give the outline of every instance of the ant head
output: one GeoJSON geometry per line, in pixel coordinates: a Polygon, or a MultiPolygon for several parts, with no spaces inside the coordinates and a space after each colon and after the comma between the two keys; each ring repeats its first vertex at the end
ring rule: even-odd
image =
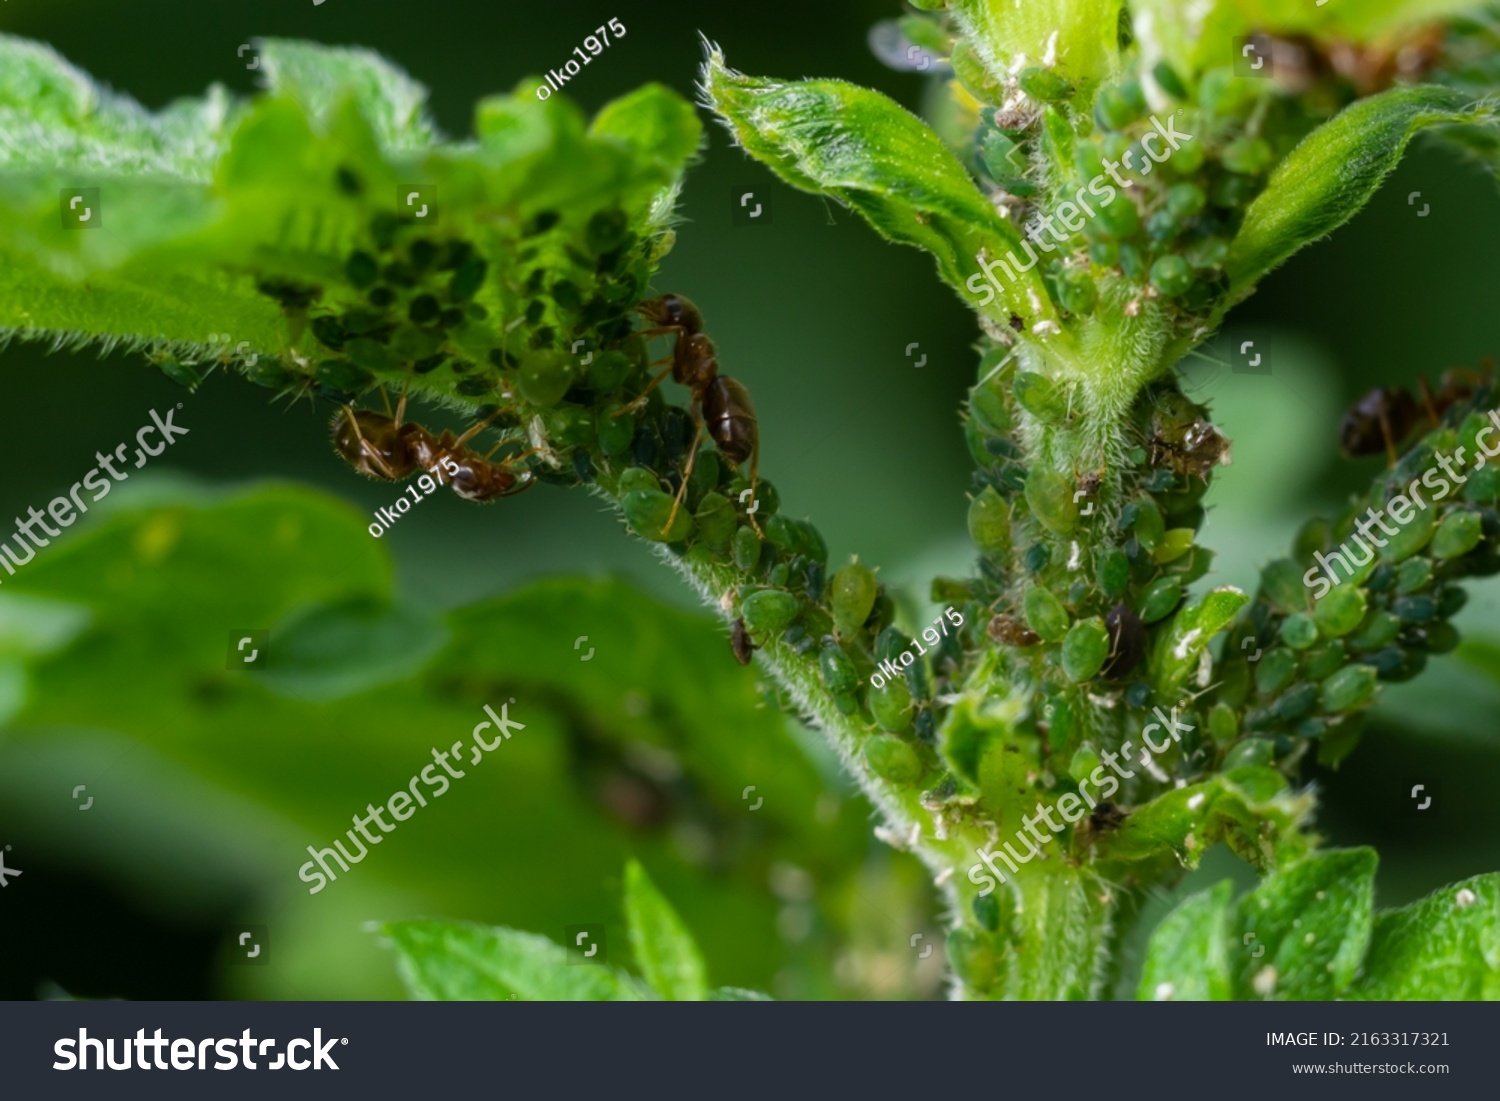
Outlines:
{"type": "Polygon", "coordinates": [[[639,304],[638,311],[649,320],[659,326],[676,327],[694,333],[700,332],[703,325],[702,315],[694,303],[685,297],[673,294],[667,294],[654,299],[647,300],[639,304]]]}

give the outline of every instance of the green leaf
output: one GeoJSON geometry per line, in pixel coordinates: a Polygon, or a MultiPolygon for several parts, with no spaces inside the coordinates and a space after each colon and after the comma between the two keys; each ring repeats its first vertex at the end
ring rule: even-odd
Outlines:
{"type": "Polygon", "coordinates": [[[990,260],[1023,253],[1020,232],[996,212],[937,134],[910,112],[880,93],[838,80],[783,81],[747,76],[727,68],[721,50],[711,48],[702,74],[709,105],[721,116],[744,149],[794,187],[830,197],[860,214],[885,238],[924,249],[935,257],[941,277],[972,305],[982,289],[993,294],[983,312],[1004,323],[1014,312],[1030,327],[1056,315],[1035,267],[1000,285],[987,284],[976,257],[982,250],[990,260]]]}
{"type": "Polygon", "coordinates": [[[1303,855],[1308,845],[1300,830],[1310,816],[1313,804],[1310,796],[1290,793],[1282,776],[1271,768],[1243,767],[1213,777],[1201,783],[1171,790],[1135,810],[1118,828],[1091,841],[1089,851],[1099,866],[1113,874],[1130,875],[1129,865],[1157,859],[1169,852],[1185,867],[1196,867],[1203,854],[1220,839],[1251,865],[1264,870],[1303,855]]]}
{"type": "Polygon", "coordinates": [[[295,40],[261,39],[256,42],[267,87],[273,92],[290,94],[304,106],[315,128],[327,126],[335,109],[346,99],[353,98],[385,151],[416,151],[431,145],[439,136],[426,114],[427,89],[381,56],[365,49],[329,47],[295,40]]]}
{"type": "Polygon", "coordinates": [[[1370,946],[1359,981],[1343,995],[1357,1000],[1500,1000],[1500,874],[1490,873],[1452,885],[1406,907],[1377,915],[1370,946]]]}
{"type": "Polygon", "coordinates": [[[1190,896],[1177,905],[1152,931],[1137,993],[1138,1000],[1224,1001],[1232,998],[1233,981],[1230,964],[1230,904],[1233,884],[1226,879],[1208,890],[1190,896]]]}
{"type": "Polygon", "coordinates": [[[1232,587],[1222,587],[1211,591],[1199,601],[1180,610],[1168,623],[1164,629],[1158,628],[1149,658],[1148,670],[1151,682],[1161,698],[1171,699],[1198,665],[1200,655],[1216,635],[1227,626],[1250,598],[1243,592],[1232,587]]]}
{"type": "Polygon", "coordinates": [[[1370,940],[1373,905],[1373,879],[1377,861],[1374,849],[1362,848],[1317,853],[1269,877],[1240,901],[1235,912],[1234,927],[1242,945],[1236,968],[1237,996],[1243,999],[1327,1000],[1341,996],[1353,980],[1370,940]]]}
{"type": "Polygon", "coordinates": [[[721,987],[710,991],[707,995],[706,1000],[711,1001],[770,1001],[774,1000],[768,995],[761,992],[741,988],[721,987]]]}
{"type": "Polygon", "coordinates": [[[507,1000],[513,996],[527,1000],[610,1001],[641,1001],[641,993],[630,978],[600,964],[569,964],[567,950],[542,936],[502,927],[487,927],[464,922],[410,921],[387,924],[380,928],[397,958],[397,967],[413,999],[447,1001],[507,1000]]]}
{"type": "Polygon", "coordinates": [[[1398,162],[1410,139],[1420,130],[1435,125],[1494,125],[1494,111],[1452,90],[1430,86],[1399,87],[1355,103],[1305,138],[1274,171],[1265,189],[1249,207],[1242,228],[1233,241],[1227,265],[1233,300],[1245,297],[1265,274],[1309,243],[1339,228],[1365,205],[1398,162]]]}
{"type": "Polygon", "coordinates": [[[695,941],[673,908],[652,882],[639,862],[632,860],[626,865],[625,884],[625,909],[633,952],[647,982],[665,999],[680,1001],[702,1001],[708,992],[706,968],[695,941]]]}
{"type": "Polygon", "coordinates": [[[1003,81],[1025,66],[1046,66],[1076,85],[1092,85],[1108,79],[1119,67],[1118,28],[1122,0],[995,0],[952,0],[949,6],[964,36],[971,42],[993,76],[1003,81]]]}

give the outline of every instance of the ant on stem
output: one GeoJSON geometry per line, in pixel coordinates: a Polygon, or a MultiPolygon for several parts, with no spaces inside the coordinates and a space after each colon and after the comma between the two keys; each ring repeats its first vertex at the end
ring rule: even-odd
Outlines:
{"type": "Polygon", "coordinates": [[[403,480],[419,470],[441,466],[448,471],[453,491],[464,499],[481,502],[516,494],[535,484],[535,475],[529,470],[515,471],[515,466],[534,452],[528,451],[493,463],[490,458],[503,442],[482,457],[464,445],[499,415],[498,410],[457,437],[445,430],[436,440],[423,425],[404,421],[406,397],[403,393],[394,415],[386,414],[344,406],[333,422],[334,447],[340,456],[362,475],[390,481],[403,480]]]}
{"type": "Polygon", "coordinates": [[[1376,454],[1383,449],[1387,452],[1390,466],[1395,467],[1397,460],[1397,445],[1409,437],[1425,416],[1434,426],[1448,408],[1470,397],[1486,376],[1482,372],[1454,369],[1442,373],[1438,392],[1434,394],[1425,377],[1418,377],[1422,405],[1402,386],[1379,387],[1368,392],[1346,411],[1339,425],[1339,447],[1347,457],[1376,454]]]}
{"type": "MultiPolygon", "coordinates": [[[[640,334],[647,337],[669,333],[678,335],[668,367],[656,375],[641,394],[612,415],[619,416],[638,409],[668,374],[692,391],[695,432],[674,504],[663,531],[669,530],[682,504],[705,429],[722,455],[737,467],[749,459],[751,497],[758,481],[758,422],[748,390],[735,379],[719,373],[715,345],[702,331],[703,321],[700,311],[689,299],[671,293],[641,302],[636,310],[656,326],[640,334]]],[[[758,533],[760,529],[752,512],[747,518],[758,533]]]]}

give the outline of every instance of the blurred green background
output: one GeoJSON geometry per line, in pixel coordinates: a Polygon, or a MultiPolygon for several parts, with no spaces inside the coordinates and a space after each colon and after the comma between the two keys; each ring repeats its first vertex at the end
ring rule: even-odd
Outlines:
{"type": "MultiPolygon", "coordinates": [[[[30,998],[57,988],[87,997],[395,997],[401,988],[366,922],[432,915],[508,924],[562,938],[563,925],[606,922],[624,959],[617,879],[626,854],[638,854],[704,944],[713,980],[793,997],[941,997],[941,948],[923,959],[916,933],[936,943],[935,897],[916,863],[872,840],[870,809],[806,732],[749,703],[757,689],[705,616],[686,589],[587,495],[548,487],[483,509],[438,494],[376,544],[363,528],[394,492],[354,476],[328,445],[329,408],[280,404],[220,371],[190,397],[141,360],[12,345],[0,354],[5,423],[0,517],[43,506],[158,410],[180,401],[189,435],[112,497],[118,515],[91,517],[0,589],[0,614],[19,615],[14,593],[91,595],[96,618],[53,660],[33,659],[25,708],[0,664],[0,714],[0,844],[24,874],[0,895],[0,998],[30,998]],[[322,847],[480,718],[479,706],[512,697],[528,731],[316,897],[295,876],[308,844],[322,847]],[[315,685],[224,671],[232,630],[295,626],[317,604],[332,627],[374,640],[362,666],[331,670],[315,685]],[[234,966],[235,931],[267,926],[269,965],[234,966]],[[331,514],[315,495],[286,488],[248,497],[232,492],[269,479],[292,480],[349,502],[331,514]],[[130,513],[149,499],[174,503],[164,519],[130,513]],[[753,782],[766,810],[751,814],[739,792],[753,782]],[[562,574],[592,576],[591,585],[536,584],[562,574]],[[572,642],[584,634],[598,657],[585,666],[572,642]],[[82,783],[97,803],[81,814],[72,789],[82,783]]],[[[976,361],[974,321],[918,253],[886,245],[847,211],[779,185],[715,127],[684,191],[677,245],[656,282],[700,304],[727,370],[750,386],[761,420],[763,474],[776,482],[787,512],[816,520],[836,561],[855,551],[919,603],[932,573],[965,573],[967,461],[956,418],[976,361]],[[750,190],[769,215],[753,226],[734,225],[738,197],[750,190]]],[[[1270,375],[1234,375],[1214,347],[1183,364],[1190,386],[1235,440],[1234,464],[1216,478],[1205,540],[1219,555],[1210,583],[1254,587],[1256,566],[1282,551],[1308,510],[1333,508],[1374,469],[1336,455],[1337,416],[1363,390],[1500,354],[1491,265],[1500,231],[1495,188],[1438,143],[1422,141],[1357,221],[1294,260],[1232,317],[1221,341],[1255,339],[1270,350],[1270,375]]],[[[584,36],[613,16],[629,30],[566,89],[589,110],[649,79],[692,95],[702,31],[747,73],[848,78],[918,107],[924,78],[887,71],[866,48],[868,26],[898,12],[885,1],[721,6],[672,2],[503,6],[448,0],[409,6],[283,0],[211,7],[182,0],[8,0],[0,29],[49,42],[76,65],[154,108],[218,81],[246,93],[255,80],[237,49],[260,34],[366,46],[385,53],[432,89],[432,112],[448,135],[466,135],[474,100],[563,62],[584,36]]],[[[1363,745],[1337,776],[1318,776],[1329,841],[1379,847],[1379,903],[1397,906],[1457,878],[1500,867],[1491,783],[1500,759],[1500,691],[1471,648],[1388,690],[1363,745]],[[1433,814],[1411,812],[1413,784],[1440,792],[1433,814]]],[[[1459,626],[1499,641],[1500,584],[1478,586],[1459,626]]],[[[1243,870],[1214,857],[1182,889],[1243,870]]],[[[65,619],[43,607],[35,617],[73,639],[65,619]]]]}

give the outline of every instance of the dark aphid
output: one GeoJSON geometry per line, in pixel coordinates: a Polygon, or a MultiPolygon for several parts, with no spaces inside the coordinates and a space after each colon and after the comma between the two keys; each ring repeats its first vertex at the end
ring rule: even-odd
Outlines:
{"type": "Polygon", "coordinates": [[[439,367],[447,358],[446,353],[439,353],[417,361],[413,365],[413,370],[418,374],[427,374],[439,367]]]}
{"type": "Polygon", "coordinates": [[[425,272],[433,266],[440,254],[440,248],[436,243],[428,239],[422,238],[412,242],[408,249],[408,260],[412,268],[419,272],[425,272]]]}
{"type": "Polygon", "coordinates": [[[336,317],[329,315],[324,315],[313,319],[311,326],[315,337],[325,346],[336,351],[341,350],[348,335],[343,326],[336,317]]]}
{"type": "Polygon", "coordinates": [[[447,328],[453,328],[461,324],[464,319],[464,314],[462,309],[458,307],[449,307],[440,313],[440,321],[443,326],[447,328]]]}
{"type": "Polygon", "coordinates": [[[379,268],[378,261],[369,253],[362,250],[357,250],[349,256],[345,266],[345,274],[353,286],[362,290],[372,286],[378,278],[379,268]]]}
{"type": "Polygon", "coordinates": [[[454,301],[466,301],[474,297],[483,285],[487,272],[487,262],[480,257],[471,255],[455,269],[448,288],[449,297],[454,301]]]}
{"type": "Polygon", "coordinates": [[[413,299],[408,309],[408,317],[415,323],[425,325],[437,321],[442,311],[440,304],[434,295],[422,294],[413,299]]]}
{"type": "Polygon", "coordinates": [[[1102,670],[1103,675],[1111,679],[1121,679],[1130,673],[1145,656],[1146,634],[1141,618],[1126,605],[1122,603],[1117,605],[1105,616],[1105,625],[1109,640],[1109,656],[1102,670]]]}
{"type": "Polygon", "coordinates": [[[1088,818],[1088,823],[1091,830],[1096,833],[1108,832],[1119,827],[1129,817],[1128,812],[1111,803],[1106,802],[1098,804],[1088,818]]]}
{"type": "Polygon", "coordinates": [[[1028,647],[1036,645],[1041,642],[1041,638],[1022,621],[1011,615],[1001,614],[993,617],[988,625],[987,632],[990,638],[1000,645],[1016,647],[1028,647]]]}
{"type": "Polygon", "coordinates": [[[340,164],[335,173],[335,181],[340,191],[351,196],[359,196],[363,191],[363,184],[358,174],[346,166],[340,164]]]}
{"type": "Polygon", "coordinates": [[[418,279],[417,273],[410,265],[400,261],[393,261],[384,267],[382,274],[385,281],[400,287],[409,288],[416,286],[418,279]]]}
{"type": "Polygon", "coordinates": [[[303,310],[322,295],[321,289],[285,280],[272,278],[263,280],[257,283],[257,288],[261,293],[273,298],[286,310],[303,310]]]}
{"type": "Polygon", "coordinates": [[[496,383],[491,379],[481,374],[463,379],[455,387],[457,392],[466,396],[475,397],[483,396],[492,392],[496,389],[496,383]]]}
{"type": "Polygon", "coordinates": [[[382,211],[372,217],[369,228],[371,236],[380,250],[386,250],[391,247],[401,226],[401,222],[398,216],[388,211],[382,211]]]}
{"type": "Polygon", "coordinates": [[[389,288],[382,286],[376,286],[368,292],[367,299],[374,307],[385,308],[392,304],[396,299],[396,293],[389,288]]]}
{"type": "Polygon", "coordinates": [[[738,662],[743,666],[750,664],[753,653],[757,648],[751,639],[743,618],[736,618],[731,631],[730,641],[732,650],[738,662]]]}
{"type": "Polygon", "coordinates": [[[497,347],[491,349],[488,353],[488,359],[495,367],[507,370],[514,369],[518,364],[514,356],[505,349],[497,347]]]}
{"type": "Polygon", "coordinates": [[[474,256],[473,246],[465,240],[451,240],[445,243],[443,252],[437,264],[438,269],[447,271],[457,269],[474,256]]]}
{"type": "Polygon", "coordinates": [[[548,210],[540,212],[531,219],[523,229],[523,236],[536,236],[549,230],[561,220],[561,215],[556,211],[548,210]]]}

